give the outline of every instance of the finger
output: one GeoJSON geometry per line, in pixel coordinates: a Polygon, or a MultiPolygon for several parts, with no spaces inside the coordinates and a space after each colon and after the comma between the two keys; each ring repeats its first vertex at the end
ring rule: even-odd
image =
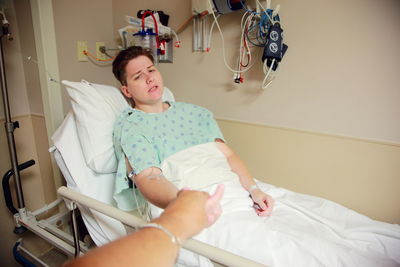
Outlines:
{"type": "Polygon", "coordinates": [[[262,217],[270,216],[272,213],[272,211],[270,210],[265,210],[263,211],[258,213],[259,216],[262,217]]]}
{"type": "Polygon", "coordinates": [[[264,198],[260,201],[256,203],[260,206],[260,208],[263,210],[267,210],[269,207],[268,203],[266,198],[264,198]]]}
{"type": "Polygon", "coordinates": [[[213,224],[219,217],[221,215],[222,211],[223,210],[219,207],[218,207],[208,214],[207,213],[208,223],[209,225],[213,224]]]}
{"type": "Polygon", "coordinates": [[[272,197],[268,196],[267,201],[268,208],[270,208],[271,210],[275,207],[274,206],[275,201],[272,197]]]}
{"type": "Polygon", "coordinates": [[[256,211],[259,216],[267,216],[272,214],[272,208],[268,206],[266,209],[261,210],[261,209],[256,211]]]}
{"type": "Polygon", "coordinates": [[[266,214],[264,215],[271,215],[273,210],[273,200],[271,199],[269,199],[268,203],[267,207],[268,205],[267,210],[266,208],[263,212],[266,214]]]}
{"type": "Polygon", "coordinates": [[[178,196],[184,192],[190,191],[190,188],[186,187],[184,187],[178,191],[177,196],[178,196]]]}
{"type": "Polygon", "coordinates": [[[211,203],[219,203],[220,199],[221,200],[224,193],[224,186],[223,184],[219,184],[214,194],[210,196],[208,201],[206,202],[211,203]]]}

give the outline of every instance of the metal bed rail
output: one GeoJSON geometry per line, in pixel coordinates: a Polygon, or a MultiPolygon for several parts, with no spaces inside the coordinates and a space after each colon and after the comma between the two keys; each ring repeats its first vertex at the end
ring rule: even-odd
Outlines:
{"type": "MultiPolygon", "coordinates": [[[[136,228],[145,223],[147,223],[144,220],[132,214],[123,211],[117,208],[76,192],[64,186],[63,186],[58,189],[58,194],[67,199],[73,202],[75,202],[114,218],[127,225],[136,228]]],[[[189,239],[183,243],[183,248],[187,249],[198,254],[206,257],[213,261],[226,266],[244,266],[249,267],[266,266],[229,252],[219,248],[214,247],[203,242],[192,239],[189,239]]]]}

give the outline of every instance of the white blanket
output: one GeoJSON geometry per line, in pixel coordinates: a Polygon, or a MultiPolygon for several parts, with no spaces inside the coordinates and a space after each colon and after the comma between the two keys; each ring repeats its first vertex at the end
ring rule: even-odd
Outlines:
{"type": "MultiPolygon", "coordinates": [[[[170,157],[163,162],[162,167],[165,176],[180,188],[185,187],[206,191],[212,193],[218,183],[225,183],[225,192],[222,202],[223,213],[215,224],[198,235],[196,239],[226,250],[269,266],[355,266],[359,267],[376,266],[400,266],[400,226],[376,221],[328,200],[297,193],[281,188],[258,182],[260,188],[275,199],[275,207],[272,215],[268,217],[258,217],[252,207],[252,202],[247,193],[241,186],[236,174],[232,172],[224,156],[213,142],[189,148],[170,157]]],[[[187,265],[204,266],[210,264],[202,258],[182,252],[180,262],[187,265]]],[[[159,214],[159,210],[153,207],[153,214],[159,214]]]]}

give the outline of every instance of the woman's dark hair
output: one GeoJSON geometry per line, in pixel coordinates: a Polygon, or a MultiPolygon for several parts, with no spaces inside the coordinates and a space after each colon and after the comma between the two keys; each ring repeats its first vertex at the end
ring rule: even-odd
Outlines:
{"type": "Polygon", "coordinates": [[[132,46],[128,48],[119,52],[119,53],[116,57],[113,62],[113,70],[112,68],[113,73],[116,78],[121,84],[127,86],[125,66],[130,62],[129,61],[140,56],[144,56],[148,57],[154,64],[154,59],[152,54],[150,50],[139,46],[132,46]]]}

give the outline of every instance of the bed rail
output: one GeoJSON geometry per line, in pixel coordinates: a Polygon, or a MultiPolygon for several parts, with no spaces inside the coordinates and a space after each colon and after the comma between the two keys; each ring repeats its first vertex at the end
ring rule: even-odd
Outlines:
{"type": "MultiPolygon", "coordinates": [[[[132,214],[123,211],[117,208],[81,194],[70,189],[64,186],[63,186],[58,189],[58,194],[69,200],[80,204],[114,218],[129,226],[136,228],[146,222],[144,220],[132,214]]],[[[226,266],[246,266],[252,267],[261,266],[265,266],[248,259],[226,251],[219,248],[214,247],[203,242],[192,239],[188,239],[183,245],[184,248],[208,258],[213,261],[226,266]]]]}

